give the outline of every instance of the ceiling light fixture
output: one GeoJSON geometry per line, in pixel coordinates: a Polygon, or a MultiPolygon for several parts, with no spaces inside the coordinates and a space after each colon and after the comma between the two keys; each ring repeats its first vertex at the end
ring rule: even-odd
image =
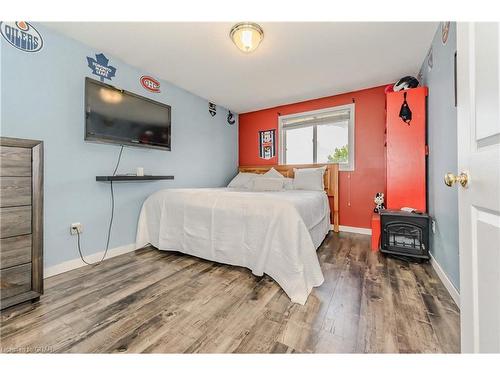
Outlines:
{"type": "Polygon", "coordinates": [[[259,45],[263,39],[264,35],[263,29],[259,25],[255,23],[247,22],[243,22],[237,24],[233,26],[230,32],[230,37],[234,43],[241,51],[245,53],[249,53],[255,50],[259,45]]]}

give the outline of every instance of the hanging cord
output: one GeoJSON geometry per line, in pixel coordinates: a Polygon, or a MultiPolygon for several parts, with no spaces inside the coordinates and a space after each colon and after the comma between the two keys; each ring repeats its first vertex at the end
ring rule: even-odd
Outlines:
{"type": "Polygon", "coordinates": [[[121,147],[117,162],[114,170],[112,176],[115,176],[120,163],[124,147],[122,144],[121,147]]]}
{"type": "MultiPolygon", "coordinates": [[[[98,262],[92,263],[87,262],[84,258],[81,248],[80,239],[80,233],[77,228],[77,241],[78,251],[81,259],[84,263],[88,265],[92,265],[96,266],[102,263],[106,256],[109,248],[110,237],[111,233],[114,216],[114,206],[115,208],[114,196],[113,181],[110,181],[111,205],[111,214],[108,228],[106,244],[105,251],[102,258],[98,262]]],[[[123,151],[124,146],[122,144],[116,165],[113,172],[112,176],[115,176],[119,166],[121,159],[123,151]]]]}

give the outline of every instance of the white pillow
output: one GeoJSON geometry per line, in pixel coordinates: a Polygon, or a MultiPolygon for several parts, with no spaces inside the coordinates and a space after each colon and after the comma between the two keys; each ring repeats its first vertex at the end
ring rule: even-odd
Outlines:
{"type": "Polygon", "coordinates": [[[252,180],[251,189],[253,191],[283,191],[284,178],[259,177],[252,180]]]}
{"type": "Polygon", "coordinates": [[[284,178],[284,189],[287,190],[294,190],[294,186],[293,184],[294,180],[291,178],[284,178]]]}
{"type": "Polygon", "coordinates": [[[233,188],[249,188],[251,185],[252,180],[259,176],[258,174],[254,173],[247,173],[239,172],[232,180],[228,185],[228,187],[233,188]]]}
{"type": "Polygon", "coordinates": [[[300,169],[294,168],[294,179],[293,183],[294,189],[299,190],[307,190],[324,191],[324,180],[323,176],[326,170],[326,166],[318,168],[308,168],[300,169]]]}
{"type": "Polygon", "coordinates": [[[285,178],[282,174],[275,169],[273,168],[272,168],[266,172],[262,175],[268,177],[281,178],[285,178]]]}

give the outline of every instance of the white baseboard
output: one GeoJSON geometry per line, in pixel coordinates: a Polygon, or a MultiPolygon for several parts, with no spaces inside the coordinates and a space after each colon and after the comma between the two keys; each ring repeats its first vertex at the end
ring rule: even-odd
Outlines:
{"type": "Polygon", "coordinates": [[[430,262],[435,271],[452,298],[458,307],[460,308],[460,296],[458,291],[449,279],[439,264],[434,257],[430,253],[430,262]]]}
{"type": "Polygon", "coordinates": [[[354,227],[348,226],[339,225],[339,231],[343,232],[347,232],[361,234],[371,235],[372,233],[371,229],[369,228],[354,227]]]}
{"type": "MultiPolygon", "coordinates": [[[[44,278],[46,278],[66,272],[72,270],[85,266],[85,265],[79,257],[74,259],[57,264],[53,266],[47,267],[44,270],[44,278]]],[[[113,248],[108,250],[106,257],[106,259],[110,258],[130,252],[135,251],[135,243],[133,243],[113,248]]],[[[97,262],[103,257],[104,251],[85,256],[86,261],[90,263],[97,262]]]]}

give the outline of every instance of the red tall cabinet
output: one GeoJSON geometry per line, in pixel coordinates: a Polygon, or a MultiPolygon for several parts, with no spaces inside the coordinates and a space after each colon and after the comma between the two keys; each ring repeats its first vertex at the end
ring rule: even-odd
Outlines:
{"type": "MultiPolygon", "coordinates": [[[[410,207],[423,212],[427,212],[426,191],[426,158],[428,151],[426,140],[426,98],[428,94],[428,87],[419,87],[403,91],[387,93],[386,101],[386,208],[398,210],[404,207],[410,207]],[[405,93],[407,102],[412,112],[412,119],[410,124],[405,123],[399,116],[405,93]]],[[[378,251],[380,236],[380,217],[377,213],[372,216],[372,250],[378,251]]]]}
{"type": "Polygon", "coordinates": [[[428,87],[420,87],[413,89],[396,92],[387,93],[386,148],[386,205],[388,209],[399,209],[403,207],[411,207],[423,212],[427,211],[426,194],[426,157],[427,153],[426,136],[426,98],[428,94],[428,87]],[[400,108],[404,100],[404,93],[406,93],[406,100],[412,112],[412,119],[409,125],[399,117],[400,108]]]}

